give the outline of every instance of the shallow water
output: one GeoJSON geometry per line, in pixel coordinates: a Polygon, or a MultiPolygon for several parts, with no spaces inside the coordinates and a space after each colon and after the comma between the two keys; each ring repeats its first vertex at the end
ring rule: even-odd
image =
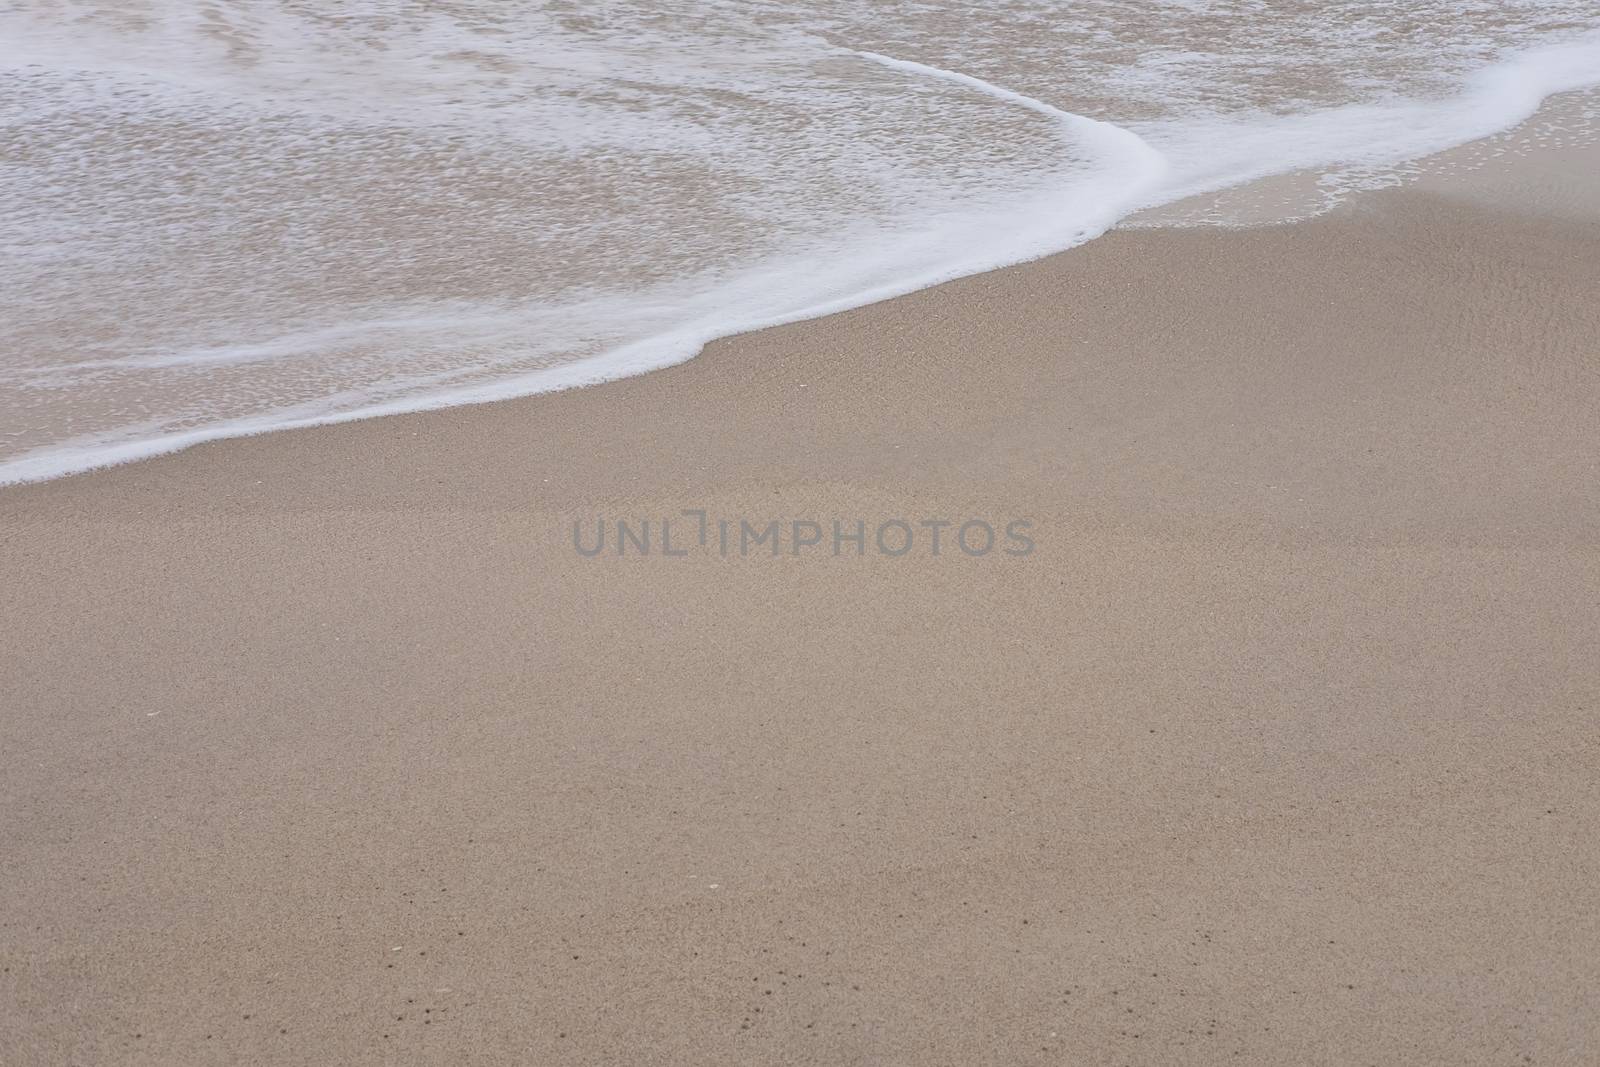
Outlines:
{"type": "MultiPolygon", "coordinates": [[[[1312,4],[1007,0],[997,3],[550,3],[531,10],[493,2],[117,2],[0,4],[0,457],[0,481],[47,477],[228,434],[526,393],[631,373],[687,358],[711,337],[830,310],[1068,247],[1154,205],[1181,204],[1164,222],[1238,222],[1227,198],[1198,198],[1272,175],[1298,175],[1292,190],[1250,217],[1304,213],[1404,172],[1411,160],[1517,125],[1549,94],[1600,83],[1600,11],[1591,3],[1340,2],[1312,4]]],[[[1588,113],[1563,136],[1589,136],[1588,113]]]]}

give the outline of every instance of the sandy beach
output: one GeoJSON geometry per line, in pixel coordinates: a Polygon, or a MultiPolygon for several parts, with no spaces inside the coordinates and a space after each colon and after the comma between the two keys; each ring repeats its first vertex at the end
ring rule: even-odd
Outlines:
{"type": "Polygon", "coordinates": [[[634,1063],[1573,1064],[1600,1058],[1600,731],[1600,223],[1411,190],[1380,194],[1311,222],[1258,229],[1120,230],[1070,252],[839,315],[717,342],[688,364],[576,392],[208,444],[165,458],[0,492],[0,752],[0,1063],[634,1063]],[[780,521],[781,551],[685,549],[580,554],[595,526],[703,512],[715,520],[780,521]],[[968,520],[1031,521],[1029,554],[959,552],[948,539],[968,520]],[[864,522],[866,549],[791,548],[793,520],[864,522]],[[919,538],[903,557],[880,552],[872,531],[898,518],[919,538]],[[934,556],[922,522],[951,521],[934,556]]]}

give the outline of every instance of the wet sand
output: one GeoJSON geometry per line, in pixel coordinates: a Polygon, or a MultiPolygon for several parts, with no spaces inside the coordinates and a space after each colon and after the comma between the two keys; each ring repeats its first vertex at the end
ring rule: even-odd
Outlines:
{"type": "Polygon", "coordinates": [[[1600,729],[1600,223],[1397,192],[1313,223],[1245,231],[1126,231],[1056,257],[833,317],[718,342],[690,364],[580,392],[221,443],[123,468],[0,492],[0,752],[0,1063],[1236,1063],[1584,1064],[1600,1054],[1600,729]],[[887,521],[1032,519],[1032,554],[806,549],[578,554],[571,524],[677,516],[686,508],[733,520],[887,521]]]}

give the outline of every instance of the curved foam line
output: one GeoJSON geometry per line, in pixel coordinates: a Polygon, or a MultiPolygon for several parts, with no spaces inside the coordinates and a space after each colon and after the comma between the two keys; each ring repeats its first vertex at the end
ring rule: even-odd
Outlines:
{"type": "Polygon", "coordinates": [[[1036,99],[970,75],[908,60],[904,60],[867,50],[850,50],[852,54],[863,57],[890,68],[916,73],[970,87],[986,94],[1054,118],[1087,122],[1095,121],[1058,108],[1036,99]]]}
{"type": "Polygon", "coordinates": [[[1569,41],[1512,54],[1463,78],[1455,95],[1443,100],[1400,99],[1377,103],[1354,103],[1306,113],[1265,118],[1253,114],[1204,128],[1205,146],[1179,162],[1182,181],[1162,189],[1158,203],[1169,203],[1296,171],[1322,171],[1329,174],[1348,167],[1388,168],[1415,161],[1513,129],[1534,116],[1552,95],[1600,86],[1600,33],[1587,33],[1569,41]]]}
{"type": "Polygon", "coordinates": [[[891,68],[919,74],[971,88],[1002,101],[1016,105],[1048,117],[1078,137],[1126,155],[1128,163],[1139,166],[1143,170],[1140,194],[1153,188],[1169,171],[1169,162],[1163,155],[1136,133],[1124,127],[1064,110],[1039,100],[966,74],[868,51],[858,51],[852,53],[891,68]]]}

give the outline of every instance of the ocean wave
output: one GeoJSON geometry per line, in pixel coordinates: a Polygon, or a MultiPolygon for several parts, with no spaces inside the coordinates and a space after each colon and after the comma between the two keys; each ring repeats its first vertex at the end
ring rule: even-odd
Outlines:
{"type": "Polygon", "coordinates": [[[947,1],[873,5],[720,2],[675,10],[632,0],[528,10],[486,3],[317,5],[295,0],[212,6],[154,2],[141,8],[73,0],[0,11],[0,239],[6,349],[0,356],[0,482],[44,479],[230,436],[570,388],[678,363],[717,337],[843,309],[1081,244],[1140,210],[1294,171],[1320,176],[1318,208],[1419,158],[1517,125],[1551,94],[1600,84],[1600,18],[1588,4],[1348,1],[1276,12],[1243,3],[1011,0],[979,11],[947,1]]]}

